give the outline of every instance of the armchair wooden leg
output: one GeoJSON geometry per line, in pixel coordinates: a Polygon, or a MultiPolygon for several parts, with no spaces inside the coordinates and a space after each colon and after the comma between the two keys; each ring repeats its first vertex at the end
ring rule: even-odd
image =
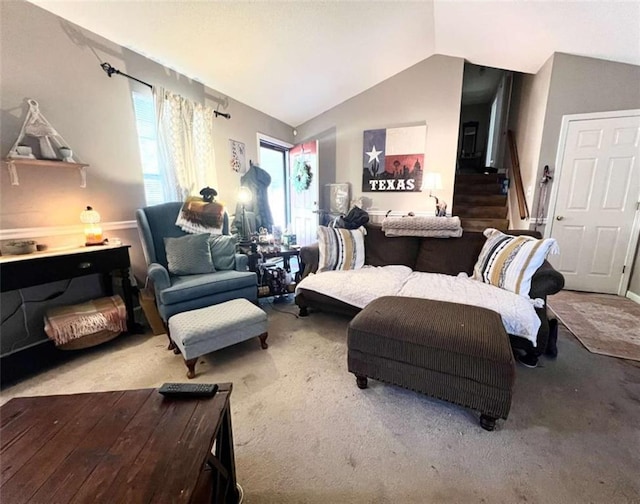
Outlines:
{"type": "Polygon", "coordinates": [[[268,344],[266,341],[268,336],[268,332],[266,332],[258,336],[259,337],[261,346],[262,349],[266,349],[268,348],[268,344]]]}
{"type": "Polygon", "coordinates": [[[177,348],[175,344],[171,338],[168,331],[167,332],[167,337],[169,341],[168,348],[167,346],[167,350],[174,350],[177,348]]]}
{"type": "Polygon", "coordinates": [[[195,370],[195,366],[197,362],[197,358],[192,358],[194,359],[185,359],[185,364],[188,368],[188,370],[187,375],[188,379],[194,379],[196,375],[195,370]]]}

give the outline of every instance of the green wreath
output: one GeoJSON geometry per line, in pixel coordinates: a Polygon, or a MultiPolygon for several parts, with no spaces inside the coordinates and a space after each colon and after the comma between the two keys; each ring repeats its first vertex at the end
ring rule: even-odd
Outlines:
{"type": "Polygon", "coordinates": [[[293,175],[293,185],[296,191],[301,192],[309,189],[312,180],[311,165],[307,162],[300,158],[297,158],[295,163],[293,175]]]}

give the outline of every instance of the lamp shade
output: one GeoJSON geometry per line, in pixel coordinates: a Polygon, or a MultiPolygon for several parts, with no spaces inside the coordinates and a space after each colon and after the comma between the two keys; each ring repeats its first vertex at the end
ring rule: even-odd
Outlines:
{"type": "Polygon", "coordinates": [[[238,193],[238,199],[240,203],[245,204],[251,201],[252,199],[252,193],[250,189],[244,186],[241,186],[238,193]]]}
{"type": "Polygon", "coordinates": [[[430,172],[425,172],[422,187],[423,190],[437,190],[442,189],[442,181],[440,173],[430,172]]]}
{"type": "Polygon", "coordinates": [[[99,224],[101,219],[99,213],[90,206],[87,206],[85,210],[80,213],[80,220],[85,226],[84,232],[85,236],[85,246],[100,245],[104,243],[102,235],[102,229],[99,224]]]}

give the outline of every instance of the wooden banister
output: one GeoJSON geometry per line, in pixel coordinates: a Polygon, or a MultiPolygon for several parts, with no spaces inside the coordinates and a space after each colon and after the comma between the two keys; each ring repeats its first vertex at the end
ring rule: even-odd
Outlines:
{"type": "Polygon", "coordinates": [[[517,199],[520,217],[522,220],[529,218],[530,214],[527,205],[522,179],[520,169],[518,153],[514,135],[512,130],[508,130],[508,140],[511,156],[513,179],[514,181],[517,199]]]}

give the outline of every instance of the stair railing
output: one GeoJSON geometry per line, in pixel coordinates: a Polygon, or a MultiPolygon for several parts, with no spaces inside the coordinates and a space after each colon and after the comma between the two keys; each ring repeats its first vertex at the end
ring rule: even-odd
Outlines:
{"type": "Polygon", "coordinates": [[[508,130],[508,142],[510,150],[513,179],[514,181],[517,200],[520,217],[522,220],[526,219],[530,216],[526,200],[521,174],[518,153],[514,135],[512,130],[508,130]]]}

